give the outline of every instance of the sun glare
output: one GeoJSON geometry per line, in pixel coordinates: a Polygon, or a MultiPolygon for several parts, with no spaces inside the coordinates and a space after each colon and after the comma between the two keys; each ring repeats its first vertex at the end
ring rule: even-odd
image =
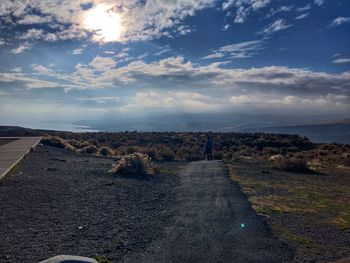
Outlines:
{"type": "Polygon", "coordinates": [[[121,30],[121,22],[120,15],[112,10],[108,6],[100,5],[93,8],[87,12],[84,18],[84,23],[85,27],[89,30],[94,31],[93,40],[99,42],[116,42],[120,40],[121,30]]]}

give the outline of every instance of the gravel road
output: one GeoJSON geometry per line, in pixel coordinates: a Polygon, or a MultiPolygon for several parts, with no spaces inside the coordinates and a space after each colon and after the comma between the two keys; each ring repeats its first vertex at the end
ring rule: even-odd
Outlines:
{"type": "Polygon", "coordinates": [[[124,262],[270,262],[282,262],[290,260],[293,255],[288,246],[275,238],[266,225],[262,222],[251,208],[246,198],[242,193],[237,185],[230,180],[224,165],[222,161],[201,161],[188,164],[180,174],[181,182],[175,189],[177,198],[173,208],[171,224],[165,228],[163,238],[152,242],[149,247],[134,254],[124,258],[124,262]]]}

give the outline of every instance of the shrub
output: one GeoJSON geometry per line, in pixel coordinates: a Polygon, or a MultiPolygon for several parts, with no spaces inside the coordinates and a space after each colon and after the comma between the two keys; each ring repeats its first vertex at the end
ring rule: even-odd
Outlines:
{"type": "Polygon", "coordinates": [[[165,146],[160,149],[159,150],[158,156],[159,156],[158,158],[163,161],[173,161],[175,158],[175,153],[168,147],[165,146]]]}
{"type": "Polygon", "coordinates": [[[43,138],[42,138],[41,142],[42,144],[51,146],[59,148],[65,148],[65,141],[62,139],[56,136],[47,136],[43,138]]]}
{"type": "Polygon", "coordinates": [[[144,148],[139,152],[141,152],[148,155],[151,159],[155,159],[156,157],[156,149],[154,147],[150,146],[146,148],[144,148]]]}
{"type": "Polygon", "coordinates": [[[80,152],[90,154],[96,154],[98,150],[98,148],[97,147],[93,145],[88,145],[90,146],[87,146],[81,149],[80,152]]]}
{"type": "Polygon", "coordinates": [[[113,155],[113,151],[109,148],[105,146],[98,149],[98,154],[104,156],[109,156],[113,155]]]}
{"type": "Polygon", "coordinates": [[[47,145],[51,146],[68,150],[73,151],[77,150],[76,149],[76,148],[67,142],[63,139],[57,136],[44,136],[46,137],[42,138],[41,143],[47,145]]]}
{"type": "Polygon", "coordinates": [[[151,159],[148,155],[141,153],[131,153],[133,154],[126,155],[122,157],[121,158],[117,163],[112,165],[112,169],[110,171],[111,173],[122,174],[145,175],[148,175],[153,174],[153,162],[152,164],[151,159]]]}
{"type": "Polygon", "coordinates": [[[294,158],[279,158],[275,160],[275,163],[278,169],[284,171],[294,172],[297,173],[308,172],[310,171],[308,166],[305,160],[294,158]]]}

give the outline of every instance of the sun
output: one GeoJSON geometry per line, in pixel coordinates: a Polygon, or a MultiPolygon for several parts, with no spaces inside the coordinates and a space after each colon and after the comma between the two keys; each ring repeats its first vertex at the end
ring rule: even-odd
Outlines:
{"type": "Polygon", "coordinates": [[[121,31],[121,19],[119,14],[113,11],[110,7],[103,5],[99,5],[94,7],[87,11],[84,18],[84,25],[89,31],[94,31],[93,40],[99,42],[116,42],[120,41],[121,31]]]}

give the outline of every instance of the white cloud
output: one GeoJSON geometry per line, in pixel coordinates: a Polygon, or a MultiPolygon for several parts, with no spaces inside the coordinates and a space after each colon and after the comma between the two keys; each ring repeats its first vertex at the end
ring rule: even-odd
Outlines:
{"type": "Polygon", "coordinates": [[[309,13],[305,13],[300,15],[296,17],[295,16],[295,20],[300,20],[305,18],[309,16],[309,13]]]}
{"type": "Polygon", "coordinates": [[[225,24],[222,29],[224,31],[228,30],[230,26],[229,24],[225,24]]]}
{"type": "Polygon", "coordinates": [[[6,41],[4,39],[0,38],[0,46],[2,46],[6,44],[6,41]]]}
{"type": "Polygon", "coordinates": [[[279,31],[286,29],[292,26],[293,25],[286,24],[286,21],[283,19],[279,19],[277,20],[268,26],[263,29],[259,34],[265,34],[267,35],[272,34],[279,31]]]}
{"type": "Polygon", "coordinates": [[[48,74],[53,72],[52,70],[44,66],[38,64],[35,64],[31,65],[31,68],[36,72],[40,74],[44,74],[42,75],[48,74]]]}
{"type": "Polygon", "coordinates": [[[304,12],[309,10],[313,7],[309,4],[308,5],[301,7],[297,8],[296,11],[299,12],[304,12]]]}
{"type": "Polygon", "coordinates": [[[34,29],[30,29],[25,33],[23,34],[18,38],[28,40],[36,39],[40,39],[44,38],[44,30],[40,29],[38,29],[32,28],[34,29]]]}
{"type": "MultiPolygon", "coordinates": [[[[332,109],[349,110],[350,104],[350,72],[335,74],[278,66],[244,69],[223,68],[221,63],[213,63],[203,66],[187,61],[182,57],[172,57],[148,63],[141,61],[134,61],[124,66],[116,67],[114,58],[97,56],[88,64],[77,64],[74,71],[70,73],[52,69],[36,64],[32,65],[33,73],[25,73],[20,70],[0,73],[0,83],[5,81],[7,86],[13,85],[17,89],[59,88],[68,91],[74,89],[80,92],[85,89],[110,89],[107,96],[93,97],[80,97],[80,101],[90,103],[96,103],[102,106],[118,105],[125,110],[133,110],[142,108],[171,110],[182,109],[192,111],[205,110],[212,111],[229,109],[233,107],[260,108],[270,108],[284,106],[297,109],[301,108],[323,110],[332,109]],[[125,90],[134,94],[124,99],[112,94],[120,91],[125,96],[125,90]]],[[[230,47],[225,49],[232,51],[230,47]]]]}
{"type": "MultiPolygon", "coordinates": [[[[120,39],[121,42],[155,39],[164,36],[171,36],[173,33],[178,34],[187,34],[192,30],[188,27],[183,25],[182,22],[186,17],[194,15],[197,11],[213,6],[216,0],[198,0],[194,1],[190,0],[163,1],[153,0],[144,1],[132,0],[121,0],[117,3],[113,0],[92,0],[94,6],[104,5],[111,12],[116,12],[120,17],[122,28],[120,39]]],[[[12,16],[15,18],[18,24],[36,24],[43,23],[57,30],[43,32],[41,40],[52,41],[81,38],[86,38],[92,35],[91,39],[95,39],[93,36],[98,33],[88,28],[84,22],[84,18],[89,10],[85,10],[80,6],[87,1],[79,0],[75,1],[67,0],[54,1],[50,0],[27,0],[23,6],[17,1],[1,1],[0,15],[5,17],[12,16]],[[35,15],[32,10],[36,11],[35,15]]],[[[31,36],[38,37],[36,34],[31,36]]],[[[22,37],[31,37],[29,35],[22,37]]]]}
{"type": "Polygon", "coordinates": [[[160,51],[153,54],[155,56],[159,56],[166,53],[171,51],[171,49],[170,48],[166,48],[161,50],[160,51]]]}
{"type": "Polygon", "coordinates": [[[52,22],[52,20],[53,20],[51,16],[47,16],[31,15],[27,15],[17,21],[18,24],[44,24],[52,22]]]}
{"type": "Polygon", "coordinates": [[[334,19],[330,25],[328,26],[331,27],[336,27],[346,23],[350,23],[350,17],[337,17],[339,18],[334,19]]]}
{"type": "Polygon", "coordinates": [[[78,49],[74,49],[71,53],[73,55],[78,55],[82,54],[83,49],[81,48],[76,48],[78,49]]]}
{"type": "Polygon", "coordinates": [[[24,42],[24,43],[16,48],[12,49],[10,52],[14,54],[18,54],[22,53],[27,50],[28,50],[33,46],[28,42],[24,42]]]}
{"type": "Polygon", "coordinates": [[[92,102],[96,102],[102,104],[104,104],[108,102],[119,102],[121,100],[120,97],[110,96],[108,97],[95,97],[81,98],[77,98],[78,101],[92,102]]]}
{"type": "Polygon", "coordinates": [[[296,108],[303,109],[312,108],[335,107],[346,109],[350,109],[348,104],[350,97],[345,95],[337,95],[329,93],[325,95],[309,97],[305,97],[292,95],[282,95],[276,96],[276,94],[268,95],[261,93],[257,93],[259,94],[255,94],[232,96],[229,101],[234,105],[239,107],[243,105],[250,107],[263,109],[280,108],[296,108]]]}
{"type": "Polygon", "coordinates": [[[216,111],[221,109],[228,105],[222,105],[222,100],[205,95],[197,92],[177,91],[170,91],[150,90],[152,91],[140,92],[136,93],[135,97],[130,98],[131,102],[124,107],[128,110],[143,109],[148,108],[146,109],[159,110],[159,109],[166,110],[173,110],[186,109],[186,111],[216,111]]]}
{"type": "Polygon", "coordinates": [[[15,72],[17,73],[22,72],[22,68],[20,67],[16,67],[14,68],[10,71],[15,72]]]}
{"type": "Polygon", "coordinates": [[[282,6],[277,9],[271,9],[271,11],[267,16],[267,18],[271,18],[273,16],[278,13],[285,12],[289,12],[293,10],[294,10],[294,6],[290,5],[292,6],[282,6]]]}
{"type": "Polygon", "coordinates": [[[251,57],[256,54],[263,49],[264,49],[263,42],[262,40],[257,40],[253,41],[250,41],[246,42],[236,43],[224,46],[214,51],[214,53],[204,57],[202,58],[205,59],[220,58],[228,55],[231,58],[246,58],[251,57]]]}
{"type": "Polygon", "coordinates": [[[346,63],[350,63],[350,58],[343,58],[339,59],[333,60],[333,63],[340,64],[346,63]]]}
{"type": "Polygon", "coordinates": [[[244,23],[251,12],[256,11],[267,6],[271,1],[272,0],[243,0],[245,1],[239,0],[240,1],[234,0],[225,0],[222,4],[222,10],[227,10],[231,8],[235,8],[236,9],[236,13],[234,21],[236,23],[244,23]]]}
{"type": "Polygon", "coordinates": [[[90,63],[89,65],[93,68],[99,71],[107,71],[115,67],[116,63],[113,58],[105,57],[96,56],[90,63]]]}
{"type": "Polygon", "coordinates": [[[314,4],[320,6],[324,4],[325,0],[314,0],[314,4]]]}
{"type": "Polygon", "coordinates": [[[212,59],[221,58],[225,56],[225,54],[223,53],[217,52],[217,51],[213,53],[202,58],[203,59],[212,59]]]}

